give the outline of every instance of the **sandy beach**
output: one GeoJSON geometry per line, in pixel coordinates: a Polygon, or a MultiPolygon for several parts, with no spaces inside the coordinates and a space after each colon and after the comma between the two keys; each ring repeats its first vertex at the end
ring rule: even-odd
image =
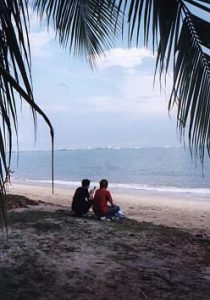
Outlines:
{"type": "Polygon", "coordinates": [[[188,197],[184,199],[176,196],[147,193],[141,193],[137,195],[113,193],[113,197],[123,210],[127,218],[109,222],[97,220],[94,216],[87,218],[77,218],[71,214],[70,207],[73,191],[66,189],[56,189],[53,196],[49,187],[12,184],[8,190],[8,203],[13,203],[12,207],[19,207],[10,209],[7,214],[8,228],[8,237],[0,236],[0,300],[70,300],[74,299],[83,300],[139,300],[143,299],[156,300],[195,300],[199,299],[206,300],[210,299],[210,207],[208,202],[201,198],[199,202],[188,197]]]}
{"type": "MultiPolygon", "coordinates": [[[[127,217],[142,222],[151,222],[157,225],[162,225],[176,227],[185,229],[195,233],[204,233],[210,237],[210,199],[202,198],[202,196],[195,197],[189,197],[189,195],[179,194],[165,193],[140,192],[137,194],[120,194],[110,190],[112,193],[114,201],[119,205],[127,217]]],[[[17,184],[13,184],[8,187],[8,193],[23,195],[34,200],[40,200],[63,206],[70,207],[74,190],[56,187],[53,195],[50,187],[42,186],[17,184]]]]}

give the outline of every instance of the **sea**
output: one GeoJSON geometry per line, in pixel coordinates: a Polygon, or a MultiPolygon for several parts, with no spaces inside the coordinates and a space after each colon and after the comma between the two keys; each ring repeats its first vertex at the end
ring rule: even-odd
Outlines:
{"type": "MultiPolygon", "coordinates": [[[[189,150],[182,147],[126,148],[109,148],[81,149],[68,149],[56,150],[54,153],[55,186],[67,188],[76,188],[84,177],[91,180],[91,186],[98,186],[98,182],[105,177],[109,182],[109,188],[119,192],[126,191],[130,193],[135,193],[141,191],[168,193],[191,195],[199,195],[210,200],[210,160],[207,156],[203,165],[198,161],[192,160],[189,150]]],[[[47,185],[51,185],[51,151],[20,151],[19,153],[15,152],[12,153],[11,173],[11,182],[28,184],[47,185]]]]}

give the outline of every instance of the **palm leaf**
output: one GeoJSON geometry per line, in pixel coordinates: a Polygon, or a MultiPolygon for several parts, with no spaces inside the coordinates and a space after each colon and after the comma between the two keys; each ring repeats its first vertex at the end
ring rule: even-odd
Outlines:
{"type": "Polygon", "coordinates": [[[33,98],[30,67],[30,51],[28,35],[28,0],[1,0],[0,3],[0,112],[1,116],[0,137],[0,221],[3,225],[5,221],[5,215],[3,199],[6,192],[5,187],[5,178],[9,175],[12,145],[12,128],[14,128],[17,135],[18,124],[16,108],[16,104],[19,99],[23,99],[28,103],[32,110],[35,124],[36,124],[36,113],[40,114],[47,123],[50,128],[53,144],[53,129],[51,124],[47,117],[36,104],[33,98]]]}
{"type": "Polygon", "coordinates": [[[113,45],[113,36],[118,33],[119,29],[118,24],[116,21],[118,12],[118,18],[121,18],[121,13],[117,10],[115,6],[112,6],[109,0],[56,0],[32,0],[34,8],[42,17],[46,14],[48,22],[52,21],[60,42],[64,47],[68,46],[70,50],[74,49],[74,53],[82,55],[89,58],[91,64],[93,64],[96,57],[101,55],[105,50],[113,45]]]}
{"type": "MultiPolygon", "coordinates": [[[[140,36],[143,29],[143,39],[146,46],[152,44],[153,50],[157,52],[155,75],[158,71],[161,79],[163,74],[167,74],[169,68],[173,70],[173,86],[169,103],[169,111],[175,104],[178,106],[177,121],[177,125],[180,131],[180,136],[184,138],[186,129],[188,132],[188,137],[190,149],[203,163],[205,148],[210,155],[210,113],[209,109],[210,103],[210,57],[207,50],[210,49],[210,23],[201,17],[203,15],[196,15],[192,13],[192,7],[196,8],[198,12],[210,13],[209,0],[137,0],[125,1],[110,0],[110,3],[118,7],[118,11],[123,10],[124,14],[128,14],[127,21],[130,29],[129,36],[129,42],[135,38],[138,45],[140,36]]],[[[122,25],[125,26],[126,22],[122,25]]]]}

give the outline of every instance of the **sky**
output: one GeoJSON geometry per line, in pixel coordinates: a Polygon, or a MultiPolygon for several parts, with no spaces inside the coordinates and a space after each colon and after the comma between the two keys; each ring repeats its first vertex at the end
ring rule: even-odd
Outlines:
{"type": "MultiPolygon", "coordinates": [[[[170,93],[170,73],[168,80],[168,87],[160,89],[158,78],[154,87],[153,85],[155,62],[155,58],[150,50],[143,48],[129,48],[117,41],[113,49],[106,51],[104,56],[96,61],[96,67],[92,70],[86,60],[81,57],[75,57],[66,50],[61,47],[55,37],[55,33],[51,27],[47,28],[45,24],[41,26],[38,18],[30,11],[31,28],[30,37],[32,57],[32,73],[35,101],[48,116],[55,130],[55,149],[65,149],[105,147],[142,147],[165,146],[176,146],[180,145],[176,129],[176,107],[169,116],[168,110],[168,101],[170,93]]],[[[38,131],[36,141],[34,143],[33,126],[33,118],[26,104],[21,109],[19,121],[19,150],[50,150],[50,140],[49,129],[42,119],[38,116],[38,131]]]]}

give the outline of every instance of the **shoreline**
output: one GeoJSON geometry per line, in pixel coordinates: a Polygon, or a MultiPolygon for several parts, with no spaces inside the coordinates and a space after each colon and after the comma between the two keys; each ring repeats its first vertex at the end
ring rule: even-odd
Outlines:
{"type": "MultiPolygon", "coordinates": [[[[205,186],[197,187],[182,187],[170,185],[151,185],[135,183],[125,183],[109,182],[109,189],[117,194],[136,195],[142,194],[146,194],[150,193],[155,195],[158,194],[167,195],[178,198],[183,197],[186,199],[189,198],[193,198],[206,201],[206,200],[210,200],[210,188],[205,186]]],[[[13,185],[22,185],[39,186],[51,188],[52,184],[52,180],[23,179],[15,178],[11,177],[11,182],[12,180],[13,185]]],[[[54,180],[54,184],[55,188],[62,189],[74,190],[81,185],[81,181],[77,181],[54,180]]],[[[94,186],[98,187],[99,183],[95,181],[91,181],[90,189],[94,187],[94,186]]]]}
{"type": "MultiPolygon", "coordinates": [[[[210,200],[201,196],[192,197],[188,195],[181,194],[165,193],[145,191],[140,191],[137,193],[120,193],[110,187],[111,192],[115,203],[119,205],[126,216],[139,222],[150,222],[157,225],[163,225],[183,229],[191,232],[195,234],[200,234],[210,236],[210,200]]],[[[64,206],[70,208],[71,203],[74,190],[67,188],[62,188],[55,186],[55,191],[53,195],[50,186],[42,185],[20,184],[15,183],[8,186],[7,193],[23,195],[32,200],[42,200],[42,201],[64,206]]]]}

